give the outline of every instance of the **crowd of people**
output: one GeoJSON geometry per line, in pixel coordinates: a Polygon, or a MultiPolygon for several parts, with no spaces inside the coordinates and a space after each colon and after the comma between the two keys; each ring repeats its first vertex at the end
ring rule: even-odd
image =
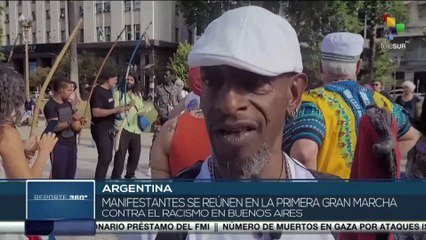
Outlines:
{"type": "MultiPolygon", "coordinates": [[[[225,176],[259,178],[261,173],[274,174],[266,168],[279,154],[284,159],[297,159],[297,163],[308,169],[349,179],[357,143],[364,140],[358,137],[361,118],[371,104],[388,110],[396,121],[398,147],[403,156],[414,147],[420,135],[416,129],[424,131],[425,113],[419,107],[420,99],[414,94],[415,86],[410,80],[402,84],[403,94],[394,99],[385,91],[381,79],[363,86],[356,82],[362,63],[363,39],[361,35],[347,32],[331,33],[324,37],[321,46],[321,71],[324,76],[324,86],[305,92],[309,77],[304,74],[297,36],[293,36],[294,29],[284,19],[253,7],[228,12],[210,25],[189,55],[190,68],[188,78],[189,93],[184,88],[184,82],[167,72],[162,83],[156,87],[154,106],[158,113],[158,119],[152,124],[154,133],[150,155],[150,164],[153,178],[176,178],[181,171],[200,161],[207,165],[209,161],[225,176]],[[268,15],[268,23],[274,23],[276,28],[257,28],[258,24],[245,28],[242,35],[260,31],[266,36],[251,39],[253,52],[248,56],[241,47],[225,48],[234,44],[233,39],[218,39],[215,30],[220,23],[228,18],[239,18],[252,11],[268,15]],[[282,82],[289,88],[273,93],[286,103],[273,102],[272,94],[273,86],[282,82]],[[275,124],[275,119],[284,116],[283,126],[275,124]],[[279,132],[281,140],[267,139],[279,132]],[[276,146],[280,146],[280,152],[272,151],[276,146]],[[243,76],[245,81],[235,81],[243,76]],[[263,96],[257,103],[256,96],[263,96]],[[284,111],[276,111],[278,105],[284,111]],[[282,77],[289,80],[279,81],[282,77]]],[[[122,179],[125,159],[128,154],[125,179],[134,178],[141,153],[141,135],[140,116],[146,112],[137,74],[133,72],[117,88],[118,75],[109,69],[104,69],[90,101],[92,120],[89,127],[98,152],[98,161],[94,178],[105,180],[110,163],[115,159],[111,179],[122,179]]],[[[75,178],[78,136],[87,119],[78,115],[78,108],[82,101],[75,83],[64,77],[54,80],[52,95],[43,110],[46,121],[59,121],[55,131],[55,145],[50,153],[52,162],[51,178],[75,178]]],[[[35,101],[15,93],[4,100],[24,102],[24,108],[6,109],[2,112],[12,128],[34,116],[35,101]]],[[[3,64],[3,72],[12,71],[12,75],[4,74],[6,82],[19,81],[20,77],[10,66],[3,64]]],[[[292,160],[284,160],[283,169],[292,160]]],[[[280,164],[276,163],[270,168],[276,170],[280,164]]]]}
{"type": "MultiPolygon", "coordinates": [[[[362,64],[363,36],[347,32],[330,33],[322,39],[320,69],[324,76],[324,86],[306,91],[309,78],[304,72],[299,40],[293,27],[283,18],[259,7],[249,6],[228,11],[210,24],[190,52],[188,59],[190,67],[188,79],[189,93],[183,92],[183,84],[167,72],[164,82],[156,88],[155,106],[159,117],[153,124],[154,136],[149,160],[153,179],[187,178],[194,179],[272,179],[399,178],[401,157],[420,144],[421,132],[425,135],[426,115],[424,100],[422,107],[423,111],[418,111],[419,99],[413,94],[415,86],[410,82],[403,82],[404,94],[394,100],[386,93],[380,80],[363,86],[356,82],[362,64]],[[389,160],[390,167],[383,170],[371,171],[379,155],[389,160]]],[[[76,137],[88,120],[76,113],[77,96],[71,97],[76,87],[67,79],[55,79],[53,95],[44,108],[47,121],[59,121],[56,131],[22,142],[15,125],[21,118],[24,84],[21,75],[3,63],[0,67],[1,112],[0,153],[7,178],[39,178],[50,153],[52,162],[52,178],[75,178],[77,155],[76,137]],[[37,158],[31,168],[28,162],[37,152],[37,158]]],[[[117,89],[118,75],[105,68],[90,100],[92,118],[91,131],[98,153],[98,162],[94,175],[95,179],[105,179],[110,164],[114,157],[112,179],[122,179],[125,159],[128,154],[125,179],[134,179],[141,152],[141,135],[144,130],[139,119],[146,111],[138,85],[139,81],[137,74],[131,72],[117,89]]],[[[334,239],[333,234],[286,235],[285,239],[334,239]]],[[[175,236],[158,234],[157,239],[207,239],[208,236],[185,234],[175,236]]],[[[247,235],[232,235],[230,239],[247,239],[247,235]]],[[[272,239],[270,235],[262,234],[253,239],[272,239]]],[[[422,147],[416,150],[426,155],[422,147]]],[[[284,239],[275,235],[273,239],[284,239]]]]}

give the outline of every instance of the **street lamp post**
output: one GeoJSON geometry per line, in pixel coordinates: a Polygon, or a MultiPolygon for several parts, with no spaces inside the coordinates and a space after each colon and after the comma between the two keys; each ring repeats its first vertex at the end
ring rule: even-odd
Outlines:
{"type": "Polygon", "coordinates": [[[31,19],[27,19],[22,13],[18,19],[22,30],[22,34],[25,46],[25,93],[28,97],[30,93],[29,74],[29,51],[28,47],[29,39],[29,31],[31,27],[32,20],[31,19]]]}

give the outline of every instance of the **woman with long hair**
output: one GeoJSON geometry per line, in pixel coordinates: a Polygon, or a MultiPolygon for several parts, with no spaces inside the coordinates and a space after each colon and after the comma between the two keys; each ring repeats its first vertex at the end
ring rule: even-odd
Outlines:
{"type": "Polygon", "coordinates": [[[41,178],[42,174],[50,153],[55,145],[57,141],[55,134],[44,134],[40,137],[33,137],[23,142],[16,126],[22,116],[23,104],[25,100],[24,88],[25,90],[24,80],[21,75],[14,70],[9,64],[0,64],[0,162],[0,166],[4,171],[0,176],[1,178],[16,179],[41,178]],[[30,167],[29,163],[35,155],[37,151],[38,153],[33,165],[30,167]]]}

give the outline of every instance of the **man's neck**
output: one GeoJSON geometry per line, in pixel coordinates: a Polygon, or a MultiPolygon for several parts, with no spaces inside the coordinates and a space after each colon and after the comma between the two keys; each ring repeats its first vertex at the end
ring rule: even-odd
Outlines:
{"type": "Polygon", "coordinates": [[[54,100],[59,103],[63,103],[64,101],[60,95],[58,94],[54,94],[53,97],[54,100]]]}
{"type": "Polygon", "coordinates": [[[325,82],[324,80],[324,84],[328,84],[339,81],[348,80],[352,80],[356,81],[357,79],[356,75],[333,76],[326,76],[328,75],[324,76],[325,82]]]}
{"type": "Polygon", "coordinates": [[[110,86],[106,83],[102,84],[100,86],[105,89],[107,90],[111,90],[110,86]]]}
{"type": "MultiPolygon", "coordinates": [[[[282,153],[281,149],[277,149],[277,151],[273,151],[271,157],[271,159],[267,162],[263,168],[257,176],[253,177],[253,179],[286,179],[290,177],[291,176],[287,176],[286,172],[288,172],[287,165],[286,161],[288,161],[288,159],[284,159],[283,153],[282,153]]],[[[218,167],[214,167],[218,173],[216,177],[218,177],[224,179],[231,179],[235,178],[235,172],[222,172],[218,167]]],[[[242,179],[247,178],[248,177],[242,176],[241,176],[237,178],[242,179]]],[[[229,170],[232,171],[232,169],[229,170]]]]}
{"type": "Polygon", "coordinates": [[[281,149],[278,151],[272,152],[271,160],[267,163],[261,171],[258,177],[260,179],[285,179],[290,177],[286,175],[286,163],[287,159],[284,159],[283,153],[282,153],[281,149]]]}

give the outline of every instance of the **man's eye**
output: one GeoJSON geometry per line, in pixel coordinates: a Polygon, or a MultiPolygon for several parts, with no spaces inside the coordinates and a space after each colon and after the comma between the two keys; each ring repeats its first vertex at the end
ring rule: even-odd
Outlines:
{"type": "Polygon", "coordinates": [[[257,78],[255,79],[250,79],[250,81],[246,81],[244,84],[244,88],[248,90],[247,91],[259,94],[263,94],[266,93],[271,90],[272,87],[269,79],[261,78],[257,78]]]}
{"type": "Polygon", "coordinates": [[[208,78],[204,78],[202,79],[205,84],[208,85],[210,84],[210,80],[208,78]]]}

